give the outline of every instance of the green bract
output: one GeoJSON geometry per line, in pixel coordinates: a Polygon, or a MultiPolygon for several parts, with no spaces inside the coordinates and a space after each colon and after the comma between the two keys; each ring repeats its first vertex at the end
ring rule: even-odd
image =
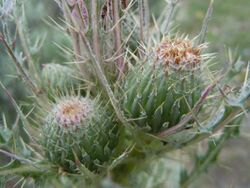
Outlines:
{"type": "Polygon", "coordinates": [[[190,41],[175,39],[176,40],[163,42],[158,48],[156,54],[156,60],[150,59],[143,63],[138,63],[127,75],[124,86],[125,94],[123,103],[123,107],[128,118],[133,119],[136,124],[140,127],[146,128],[149,133],[156,133],[162,130],[175,125],[191,110],[199,99],[204,88],[201,78],[201,70],[199,64],[201,60],[199,49],[192,47],[190,41]]]}
{"type": "Polygon", "coordinates": [[[42,70],[42,77],[43,87],[48,90],[53,91],[57,90],[63,92],[73,88],[78,85],[79,88],[79,79],[77,79],[78,75],[76,71],[73,69],[63,65],[51,63],[52,64],[45,64],[42,70]]]}
{"type": "Polygon", "coordinates": [[[62,99],[56,104],[48,116],[43,131],[45,152],[48,159],[53,163],[63,168],[65,171],[76,172],[78,161],[90,170],[94,171],[98,170],[98,166],[102,165],[109,160],[118,141],[119,132],[115,122],[112,120],[112,116],[108,115],[104,110],[97,107],[94,101],[86,98],[71,97],[62,99]]]}

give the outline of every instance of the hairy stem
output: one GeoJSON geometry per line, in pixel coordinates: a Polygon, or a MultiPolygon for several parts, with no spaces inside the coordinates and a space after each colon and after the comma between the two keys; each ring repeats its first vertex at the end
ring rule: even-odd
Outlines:
{"type": "Polygon", "coordinates": [[[166,17],[163,17],[161,18],[165,20],[161,20],[160,23],[162,22],[164,24],[162,24],[163,26],[161,30],[163,34],[167,34],[168,32],[170,27],[170,23],[172,19],[174,12],[176,6],[178,2],[178,0],[169,0],[168,3],[167,13],[166,17]]]}
{"type": "Polygon", "coordinates": [[[207,31],[208,23],[211,17],[213,10],[213,6],[214,0],[211,0],[209,6],[205,17],[203,22],[202,27],[197,39],[196,40],[196,44],[197,46],[203,43],[204,43],[204,42],[206,35],[207,31]]]}
{"type": "Polygon", "coordinates": [[[70,12],[69,8],[65,1],[65,0],[62,1],[62,6],[65,19],[66,19],[66,23],[68,24],[68,28],[70,35],[72,39],[74,54],[76,62],[77,60],[76,66],[77,64],[78,69],[80,69],[85,78],[88,79],[90,78],[90,74],[86,71],[84,66],[82,66],[77,62],[80,62],[82,60],[81,57],[81,47],[80,42],[81,37],[79,36],[78,32],[74,30],[74,27],[76,24],[73,19],[70,12]]]}
{"type": "Polygon", "coordinates": [[[119,7],[119,2],[118,0],[114,0],[112,1],[114,16],[114,22],[115,28],[114,26],[115,43],[115,47],[117,56],[117,60],[116,62],[118,67],[119,73],[118,80],[121,79],[124,73],[125,65],[124,60],[122,56],[122,48],[121,33],[120,24],[119,7]]]}
{"type": "Polygon", "coordinates": [[[0,171],[0,176],[14,175],[14,174],[18,175],[27,174],[27,173],[31,175],[34,174],[39,174],[44,175],[44,173],[48,171],[50,168],[51,170],[51,165],[40,165],[36,167],[35,167],[32,165],[24,165],[26,166],[21,166],[16,168],[3,170],[0,171]]]}
{"type": "Polygon", "coordinates": [[[6,41],[3,35],[2,34],[1,32],[0,34],[0,41],[2,41],[4,45],[7,50],[8,54],[11,58],[16,67],[17,70],[22,77],[23,79],[30,87],[35,94],[38,94],[40,91],[37,86],[36,84],[31,78],[21,65],[21,64],[16,57],[14,53],[6,41]]]}
{"type": "Polygon", "coordinates": [[[23,18],[25,20],[24,5],[21,6],[22,9],[22,19],[16,18],[17,31],[20,39],[21,45],[23,49],[26,59],[27,57],[28,69],[32,76],[33,75],[36,80],[40,81],[37,71],[35,67],[34,61],[31,55],[29,48],[29,43],[28,38],[24,30],[27,28],[24,28],[25,23],[22,22],[22,20],[23,18]]]}
{"type": "Polygon", "coordinates": [[[31,161],[28,159],[23,158],[18,156],[14,154],[1,149],[0,148],[0,153],[1,153],[7,156],[7,157],[11,157],[9,158],[13,159],[23,162],[27,164],[33,164],[33,161],[31,161]]]}
{"type": "Polygon", "coordinates": [[[140,23],[140,38],[143,43],[145,43],[145,39],[147,38],[147,34],[149,29],[149,18],[148,1],[146,0],[139,0],[139,7],[140,23]]]}
{"type": "Polygon", "coordinates": [[[97,15],[97,2],[96,0],[92,0],[91,3],[91,21],[93,36],[92,35],[93,46],[93,50],[95,54],[98,61],[101,61],[101,56],[100,47],[99,43],[100,44],[98,32],[98,28],[97,15]]]}
{"type": "MultiPolygon", "coordinates": [[[[70,27],[68,27],[69,31],[70,34],[73,41],[73,48],[75,53],[74,56],[75,54],[75,59],[78,61],[80,61],[79,56],[80,58],[80,50],[79,39],[77,33],[78,32],[76,32],[70,27]]],[[[64,16],[66,20],[67,23],[71,25],[73,25],[73,23],[71,19],[69,10],[68,9],[67,5],[63,0],[62,4],[64,16]]]]}
{"type": "Polygon", "coordinates": [[[100,65],[100,63],[97,59],[92,49],[88,40],[84,34],[80,32],[83,42],[84,43],[89,54],[90,58],[99,80],[101,83],[110,99],[112,105],[114,109],[118,119],[124,124],[122,125],[129,125],[124,117],[122,112],[119,107],[119,104],[111,88],[103,71],[100,65]]]}

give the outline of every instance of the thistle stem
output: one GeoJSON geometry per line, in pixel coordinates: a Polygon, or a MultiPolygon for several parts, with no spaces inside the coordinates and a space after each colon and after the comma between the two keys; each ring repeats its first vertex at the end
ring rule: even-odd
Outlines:
{"type": "MultiPolygon", "coordinates": [[[[26,24],[24,22],[23,24],[20,18],[16,19],[17,31],[20,39],[21,45],[23,49],[25,56],[27,59],[28,69],[31,74],[34,75],[35,79],[39,81],[39,77],[37,73],[37,71],[34,64],[34,61],[31,55],[29,48],[29,43],[28,38],[24,31],[26,29],[24,25],[26,24]]],[[[22,17],[25,21],[24,5],[23,4],[21,8],[22,10],[22,17]]]]}
{"type": "Polygon", "coordinates": [[[127,125],[127,128],[129,125],[124,117],[122,112],[119,107],[119,104],[111,88],[103,71],[100,65],[100,63],[97,59],[92,49],[88,40],[85,35],[81,32],[80,32],[83,42],[85,45],[91,60],[91,62],[92,62],[97,75],[101,83],[110,99],[112,105],[114,109],[118,119],[124,124],[122,125],[127,125]]]}
{"type": "Polygon", "coordinates": [[[169,30],[170,27],[169,26],[173,16],[176,5],[178,2],[178,0],[171,0],[168,2],[168,6],[167,10],[168,10],[166,17],[162,18],[165,20],[162,20],[163,22],[162,32],[163,34],[167,34],[169,30]]]}
{"type": "Polygon", "coordinates": [[[197,46],[203,43],[204,43],[204,41],[206,36],[208,24],[212,14],[213,10],[213,6],[214,0],[211,0],[207,11],[206,15],[202,24],[202,27],[197,39],[196,40],[196,44],[197,46]]]}
{"type": "MultiPolygon", "coordinates": [[[[79,57],[80,55],[80,48],[79,39],[77,33],[78,32],[75,32],[70,26],[69,28],[69,32],[71,36],[73,43],[73,48],[75,53],[74,56],[75,54],[75,59],[78,61],[80,61],[79,57]]],[[[68,8],[65,2],[63,0],[62,4],[64,16],[66,20],[66,22],[70,24],[71,25],[73,25],[70,15],[68,8]]]]}
{"type": "Polygon", "coordinates": [[[149,16],[148,5],[148,1],[146,0],[139,0],[139,7],[140,23],[140,38],[143,43],[145,43],[145,38],[147,38],[147,35],[149,27],[149,16]]]}
{"type": "Polygon", "coordinates": [[[33,164],[33,162],[27,159],[25,159],[14,154],[1,149],[0,148],[0,153],[1,153],[11,158],[12,159],[13,159],[23,162],[27,164],[33,164]]]}
{"type": "Polygon", "coordinates": [[[115,47],[117,54],[117,61],[116,61],[118,68],[119,72],[118,79],[119,80],[121,79],[124,73],[125,65],[124,60],[122,56],[122,47],[121,34],[120,23],[119,8],[119,4],[118,0],[114,0],[112,1],[114,16],[114,22],[115,28],[114,26],[115,43],[115,47]]]}
{"type": "Polygon", "coordinates": [[[101,61],[101,56],[100,47],[99,43],[100,44],[98,32],[98,28],[97,15],[97,4],[96,0],[92,0],[91,3],[91,21],[93,36],[92,35],[93,45],[93,50],[95,54],[98,61],[101,61]]]}
{"type": "Polygon", "coordinates": [[[217,142],[215,147],[212,151],[207,153],[205,160],[200,164],[195,167],[190,174],[187,179],[186,178],[184,182],[182,182],[182,188],[187,188],[200,174],[206,170],[209,165],[217,155],[218,155],[222,148],[224,144],[230,137],[234,130],[235,129],[231,129],[223,134],[219,141],[217,142]]]}
{"type": "Polygon", "coordinates": [[[39,174],[44,175],[44,173],[50,169],[51,171],[51,165],[40,165],[37,167],[32,166],[34,165],[24,165],[26,166],[21,166],[17,168],[11,169],[1,170],[0,172],[0,176],[4,176],[18,174],[26,174],[28,173],[32,175],[33,174],[39,174]]]}
{"type": "Polygon", "coordinates": [[[14,54],[14,53],[6,41],[3,35],[2,34],[1,32],[0,34],[0,41],[2,41],[4,45],[7,50],[8,53],[16,67],[17,70],[21,75],[23,79],[30,87],[35,94],[38,94],[40,91],[37,86],[33,81],[28,74],[21,65],[21,64],[18,60],[14,54]]]}
{"type": "MultiPolygon", "coordinates": [[[[66,24],[67,22],[69,26],[68,29],[71,36],[73,45],[75,59],[78,63],[79,62],[81,61],[81,48],[80,41],[81,37],[79,35],[77,31],[75,31],[73,27],[71,27],[76,25],[73,20],[71,16],[69,8],[65,1],[63,0],[62,5],[64,16],[66,20],[66,24]]],[[[85,70],[83,66],[80,66],[77,62],[76,64],[77,66],[81,71],[85,78],[90,78],[90,74],[85,70]]]]}

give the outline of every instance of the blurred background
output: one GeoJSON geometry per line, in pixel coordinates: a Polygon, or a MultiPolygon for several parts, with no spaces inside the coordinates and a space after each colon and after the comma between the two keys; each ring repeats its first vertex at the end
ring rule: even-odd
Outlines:
{"type": "MultiPolygon", "coordinates": [[[[215,0],[213,15],[209,25],[207,40],[210,43],[211,51],[218,53],[222,63],[225,63],[226,49],[229,48],[241,57],[243,63],[247,63],[250,59],[250,4],[250,0],[215,0]]],[[[246,118],[245,122],[241,129],[241,133],[240,137],[231,139],[223,150],[219,157],[218,163],[209,168],[208,172],[199,177],[192,187],[214,188],[218,187],[223,188],[233,187],[242,188],[250,188],[250,164],[249,160],[250,156],[250,121],[246,118]]],[[[38,37],[44,38],[44,44],[35,57],[39,64],[49,63],[54,62],[58,63],[66,60],[54,43],[69,45],[67,39],[57,30],[46,23],[51,16],[55,21],[59,19],[60,10],[53,0],[33,0],[28,2],[25,7],[30,39],[35,42],[38,37]]],[[[180,0],[175,16],[176,23],[179,33],[184,33],[193,37],[198,34],[210,0],[180,0]]],[[[28,99],[23,85],[15,75],[15,70],[1,43],[0,45],[0,79],[4,84],[8,90],[19,103],[28,99]]],[[[14,123],[16,115],[15,111],[8,98],[4,93],[0,88],[0,125],[3,112],[9,124],[14,123]]],[[[163,0],[149,0],[150,8],[151,12],[157,17],[167,3],[163,0]]]]}

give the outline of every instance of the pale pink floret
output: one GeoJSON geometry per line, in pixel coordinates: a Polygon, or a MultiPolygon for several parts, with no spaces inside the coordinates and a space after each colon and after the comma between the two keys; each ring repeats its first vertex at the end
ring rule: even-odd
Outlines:
{"type": "Polygon", "coordinates": [[[63,126],[65,128],[70,128],[68,127],[74,128],[79,127],[82,122],[91,116],[92,110],[92,106],[93,106],[92,102],[88,99],[81,97],[71,97],[63,99],[56,104],[53,111],[54,113],[55,120],[59,126],[63,126]]]}
{"type": "Polygon", "coordinates": [[[192,41],[187,39],[175,38],[177,39],[166,39],[157,46],[156,50],[156,54],[157,62],[163,65],[164,65],[166,70],[169,70],[169,68],[180,69],[190,69],[195,68],[199,66],[202,59],[201,52],[201,47],[194,47],[192,41]]]}

